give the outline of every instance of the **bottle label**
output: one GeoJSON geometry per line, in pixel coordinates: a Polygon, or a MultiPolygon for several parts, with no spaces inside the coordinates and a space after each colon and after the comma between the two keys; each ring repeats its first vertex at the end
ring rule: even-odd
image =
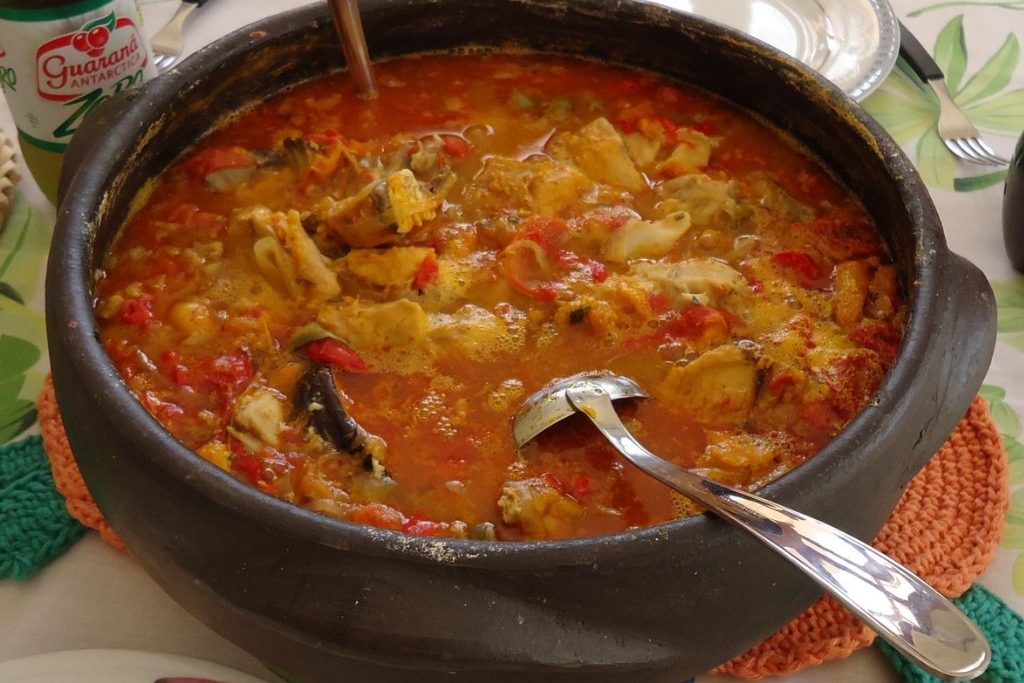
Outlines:
{"type": "Polygon", "coordinates": [[[85,0],[60,9],[0,11],[0,79],[18,129],[33,144],[48,151],[63,152],[85,115],[112,95],[155,76],[156,69],[134,0],[85,0]]]}

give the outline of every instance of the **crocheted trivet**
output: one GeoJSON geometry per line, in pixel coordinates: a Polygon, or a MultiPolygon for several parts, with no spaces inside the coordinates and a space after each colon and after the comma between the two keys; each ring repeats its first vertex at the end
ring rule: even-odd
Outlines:
{"type": "Polygon", "coordinates": [[[2,129],[0,129],[0,230],[11,208],[12,197],[15,184],[20,180],[20,175],[14,159],[14,149],[11,141],[7,138],[2,129]]]}
{"type": "MultiPolygon", "coordinates": [[[[1009,501],[1007,456],[983,398],[977,397],[952,436],[908,486],[895,511],[875,540],[875,546],[906,565],[949,597],[963,594],[991,560],[999,540],[1009,501]]],[[[832,599],[825,596],[787,626],[745,654],[712,671],[750,679],[795,672],[807,666],[843,657],[874,642],[875,634],[832,599]]],[[[125,548],[96,507],[75,465],[53,396],[52,384],[48,379],[38,404],[44,442],[59,490],[68,498],[68,510],[85,525],[99,531],[105,540],[121,550],[125,548]]]]}
{"type": "Polygon", "coordinates": [[[124,544],[112,529],[98,508],[81,475],[73,456],[55,398],[51,377],[47,376],[38,403],[39,421],[42,434],[42,441],[50,462],[52,474],[57,489],[65,498],[68,512],[83,525],[99,532],[102,539],[119,550],[127,552],[124,544]]]}
{"type": "Polygon", "coordinates": [[[55,487],[40,436],[33,436],[20,441],[0,447],[0,578],[25,579],[52,560],[82,535],[84,527],[68,514],[63,498],[55,487]]]}
{"type": "MultiPolygon", "coordinates": [[[[965,592],[991,561],[999,541],[1009,501],[1007,457],[997,428],[989,415],[986,402],[977,396],[950,438],[908,486],[894,511],[872,544],[920,576],[949,598],[965,592]]],[[[769,675],[793,673],[809,665],[844,657],[873,643],[876,635],[843,607],[826,595],[791,623],[743,655],[715,669],[714,673],[727,673],[741,678],[754,679],[769,675]]]]}

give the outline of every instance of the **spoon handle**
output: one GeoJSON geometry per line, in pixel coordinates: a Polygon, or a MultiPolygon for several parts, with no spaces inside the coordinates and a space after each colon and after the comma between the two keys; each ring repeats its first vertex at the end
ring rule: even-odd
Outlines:
{"type": "Polygon", "coordinates": [[[367,45],[358,6],[357,0],[329,0],[329,5],[334,23],[341,39],[343,51],[359,95],[368,99],[373,99],[379,94],[369,57],[367,45]]]}
{"type": "Polygon", "coordinates": [[[664,460],[644,448],[622,424],[608,395],[595,384],[584,380],[570,385],[565,396],[577,410],[587,416],[616,449],[634,465],[680,493],[699,502],[726,520],[736,523],[795,565],[905,656],[930,673],[947,680],[970,680],[986,670],[991,657],[990,645],[976,625],[931,586],[892,559],[839,529],[763,498],[724,486],[664,460]]]}

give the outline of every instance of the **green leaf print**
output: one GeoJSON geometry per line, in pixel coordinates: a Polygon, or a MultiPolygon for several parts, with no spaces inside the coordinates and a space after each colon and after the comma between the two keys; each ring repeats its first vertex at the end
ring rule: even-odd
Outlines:
{"type": "Polygon", "coordinates": [[[50,220],[16,192],[12,210],[0,234],[0,360],[0,442],[8,442],[33,425],[38,417],[34,401],[42,388],[46,370],[39,366],[46,345],[43,314],[39,308],[29,305],[39,293],[50,240],[50,220]]]}
{"type": "MultiPolygon", "coordinates": [[[[24,301],[31,301],[40,288],[52,233],[52,219],[31,203],[20,193],[15,193],[12,209],[0,234],[0,282],[4,283],[6,289],[18,292],[24,301]]],[[[0,311],[4,308],[5,301],[0,298],[0,311]]]]}
{"type": "MultiPolygon", "coordinates": [[[[916,165],[926,183],[930,186],[957,192],[972,192],[1000,184],[1005,177],[1005,170],[960,176],[967,168],[946,150],[936,129],[940,109],[935,94],[917,79],[901,58],[899,68],[878,90],[865,100],[864,106],[893,136],[903,147],[910,147],[916,138],[916,165]]],[[[949,91],[971,120],[988,136],[1006,135],[1015,139],[1024,127],[1024,88],[1006,91],[1020,62],[1020,44],[1016,34],[1010,33],[992,56],[972,74],[963,14],[950,20],[940,31],[936,39],[934,53],[936,61],[945,73],[949,91]]]]}
{"type": "Polygon", "coordinates": [[[967,192],[979,190],[995,185],[1002,184],[1005,178],[1005,171],[996,171],[990,173],[967,177],[954,179],[954,189],[958,192],[967,192]]]}
{"type": "Polygon", "coordinates": [[[933,121],[933,108],[917,87],[907,78],[892,76],[885,82],[885,86],[875,91],[868,99],[866,103],[870,112],[896,141],[903,147],[909,146],[933,121]]]}
{"type": "Polygon", "coordinates": [[[960,89],[960,85],[967,69],[967,51],[966,38],[963,26],[963,15],[959,15],[949,22],[939,33],[936,39],[934,54],[935,61],[941,66],[944,73],[947,86],[951,93],[957,93],[960,89]]]}
{"type": "MultiPolygon", "coordinates": [[[[959,100],[962,105],[966,106],[997,94],[1010,84],[1013,72],[1019,61],[1020,53],[1019,43],[1014,35],[1010,34],[999,49],[981,69],[972,77],[967,82],[959,92],[959,100]]],[[[966,45],[963,52],[966,56],[966,45]]]]}
{"type": "Polygon", "coordinates": [[[990,415],[996,424],[1002,438],[1008,457],[1008,463],[1010,467],[1010,484],[1024,484],[1024,445],[1019,440],[1021,432],[1021,419],[1015,411],[1005,400],[1006,393],[1004,388],[992,385],[984,385],[979,392],[985,398],[989,406],[990,415]]]}
{"type": "Polygon", "coordinates": [[[994,280],[990,282],[996,297],[996,302],[998,311],[997,332],[1001,341],[1024,353],[1024,279],[1017,278],[1010,280],[994,280]]]}
{"type": "Polygon", "coordinates": [[[36,417],[35,402],[19,397],[25,383],[26,374],[40,359],[40,350],[31,343],[13,336],[0,335],[0,358],[5,359],[0,369],[0,443],[4,443],[14,437],[33,423],[36,417]]]}
{"type": "Polygon", "coordinates": [[[916,17],[930,11],[945,9],[955,7],[991,7],[1012,10],[1024,10],[1024,1],[985,1],[975,2],[955,1],[938,3],[914,11],[908,14],[909,17],[916,17]]]}
{"type": "MultiPolygon", "coordinates": [[[[1011,496],[1010,509],[1006,518],[1002,545],[1009,548],[1020,549],[1024,548],[1024,489],[1019,489],[1011,496]]],[[[1012,568],[1011,581],[1013,591],[1017,594],[1024,595],[1024,553],[1017,555],[1012,568]]]]}
{"type": "Polygon", "coordinates": [[[24,299],[20,293],[11,285],[0,280],[0,297],[5,297],[18,304],[24,305],[25,303],[24,299]]]}

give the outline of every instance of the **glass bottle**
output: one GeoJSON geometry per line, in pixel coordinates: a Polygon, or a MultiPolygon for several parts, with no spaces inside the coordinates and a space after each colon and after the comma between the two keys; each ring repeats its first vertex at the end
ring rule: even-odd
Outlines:
{"type": "Polygon", "coordinates": [[[54,203],[64,150],[86,114],[115,93],[156,76],[157,72],[136,0],[0,0],[0,82],[17,128],[22,157],[44,194],[54,203]]]}

